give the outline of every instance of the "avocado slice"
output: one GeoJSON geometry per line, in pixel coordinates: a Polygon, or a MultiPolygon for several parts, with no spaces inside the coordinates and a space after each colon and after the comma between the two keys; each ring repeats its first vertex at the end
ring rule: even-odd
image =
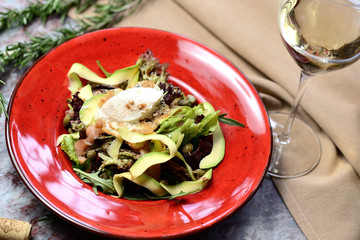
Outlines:
{"type": "Polygon", "coordinates": [[[210,167],[210,169],[206,171],[204,175],[197,180],[193,181],[185,181],[175,185],[166,185],[162,183],[159,184],[168,192],[172,195],[177,195],[181,193],[194,193],[202,190],[206,185],[211,178],[212,176],[212,170],[210,167]]]}
{"type": "Polygon", "coordinates": [[[144,173],[147,169],[154,165],[166,162],[172,158],[168,153],[164,152],[150,152],[140,157],[129,170],[134,179],[144,173]]]}
{"type": "Polygon", "coordinates": [[[100,108],[99,105],[99,103],[101,99],[105,94],[98,94],[89,99],[85,101],[79,112],[80,120],[87,126],[88,126],[95,122],[94,121],[96,115],[100,108]]]}
{"type": "Polygon", "coordinates": [[[74,94],[82,88],[82,83],[80,79],[76,73],[70,73],[69,75],[68,73],[69,85],[68,89],[70,90],[72,96],[74,94]]]}
{"type": "Polygon", "coordinates": [[[134,87],[138,82],[140,73],[139,69],[128,81],[128,84],[126,88],[127,89],[134,87]]]}
{"type": "Polygon", "coordinates": [[[138,159],[130,169],[131,175],[135,178],[139,176],[145,172],[148,168],[156,164],[163,163],[169,160],[176,155],[177,151],[177,145],[172,139],[165,135],[159,134],[149,134],[145,135],[135,132],[130,131],[126,128],[119,128],[118,131],[121,138],[128,142],[133,143],[137,143],[146,141],[150,141],[158,140],[168,147],[168,152],[151,152],[144,155],[138,159]]]}
{"type": "Polygon", "coordinates": [[[119,150],[123,142],[123,139],[118,137],[117,138],[113,140],[109,147],[108,146],[107,152],[111,158],[116,159],[118,159],[119,154],[119,150]]]}
{"type": "Polygon", "coordinates": [[[132,178],[132,176],[129,172],[125,172],[123,173],[114,175],[113,180],[114,187],[119,196],[122,197],[124,193],[124,189],[123,180],[125,178],[141,186],[146,188],[156,195],[159,196],[163,196],[168,194],[168,193],[160,184],[160,183],[153,178],[144,173],[136,178],[132,178]]]}
{"type": "Polygon", "coordinates": [[[195,175],[194,177],[193,171],[191,167],[186,161],[185,159],[180,152],[177,152],[176,156],[183,162],[187,171],[189,175],[192,180],[196,180],[195,175]]]}
{"type": "Polygon", "coordinates": [[[99,76],[85,66],[79,63],[74,63],[67,74],[70,82],[73,81],[77,81],[76,78],[83,78],[91,82],[102,84],[115,86],[120,84],[132,78],[139,70],[139,66],[140,62],[138,61],[135,65],[121,69],[119,69],[112,73],[109,77],[105,77],[105,78],[99,76]]]}
{"type": "Polygon", "coordinates": [[[93,97],[94,95],[92,91],[92,89],[90,85],[88,84],[79,90],[79,94],[78,96],[84,101],[85,101],[93,97]]]}
{"type": "Polygon", "coordinates": [[[216,166],[221,162],[224,157],[225,153],[225,140],[219,124],[218,124],[213,134],[213,146],[211,151],[210,154],[205,157],[200,161],[199,165],[200,169],[206,169],[211,168],[216,166]]]}
{"type": "Polygon", "coordinates": [[[171,157],[175,156],[175,155],[177,151],[177,146],[173,140],[167,136],[166,135],[158,134],[148,134],[144,135],[136,132],[133,132],[126,128],[123,127],[118,129],[119,134],[122,138],[128,142],[133,143],[138,143],[150,140],[155,141],[153,140],[158,140],[168,147],[169,153],[171,157]]]}

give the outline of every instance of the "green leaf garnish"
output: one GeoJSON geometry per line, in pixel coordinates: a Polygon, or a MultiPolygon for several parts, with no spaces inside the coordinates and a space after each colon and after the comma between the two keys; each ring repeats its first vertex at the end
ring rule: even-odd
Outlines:
{"type": "Polygon", "coordinates": [[[245,125],[241,123],[236,120],[229,118],[224,117],[228,114],[220,114],[218,117],[218,121],[225,124],[233,126],[241,127],[245,127],[245,125]]]}
{"type": "Polygon", "coordinates": [[[91,185],[96,195],[98,195],[98,188],[100,188],[101,189],[103,193],[107,194],[111,194],[110,195],[115,193],[115,189],[113,185],[113,183],[111,179],[104,179],[99,177],[99,175],[100,171],[93,173],[87,173],[79,169],[75,168],[74,169],[74,170],[83,182],[84,182],[91,185]]]}
{"type": "Polygon", "coordinates": [[[105,68],[99,63],[101,62],[97,60],[96,62],[99,67],[102,71],[106,77],[112,76],[110,75],[112,74],[105,70],[105,68]]]}
{"type": "Polygon", "coordinates": [[[82,171],[86,172],[86,170],[90,169],[91,165],[91,160],[89,157],[87,160],[82,163],[73,164],[73,168],[76,168],[81,170],[82,171]]]}

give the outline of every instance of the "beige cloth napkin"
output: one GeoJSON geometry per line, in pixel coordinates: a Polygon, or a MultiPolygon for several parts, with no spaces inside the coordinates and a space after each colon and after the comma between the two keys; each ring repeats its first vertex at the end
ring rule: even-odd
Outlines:
{"type": "MultiPolygon", "coordinates": [[[[300,227],[308,239],[360,239],[360,104],[360,63],[357,63],[346,69],[316,77],[308,89],[302,101],[302,108],[299,113],[319,132],[323,152],[320,163],[314,171],[303,177],[292,179],[273,179],[276,186],[289,209],[300,227]]],[[[287,109],[296,91],[299,80],[299,69],[286,51],[280,40],[276,21],[277,15],[278,1],[260,0],[173,0],[147,0],[145,4],[132,15],[124,19],[118,26],[137,26],[161,29],[185,35],[209,46],[221,53],[229,59],[245,73],[263,97],[264,102],[269,110],[287,109]]],[[[294,156],[294,161],[302,157],[294,156]]]]}

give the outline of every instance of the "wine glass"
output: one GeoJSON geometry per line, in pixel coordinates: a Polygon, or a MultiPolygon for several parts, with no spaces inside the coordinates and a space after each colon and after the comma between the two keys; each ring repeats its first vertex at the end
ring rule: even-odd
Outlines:
{"type": "Polygon", "coordinates": [[[296,117],[296,113],[303,95],[313,76],[322,73],[343,68],[355,62],[360,56],[360,0],[281,0],[279,15],[279,28],[284,45],[301,69],[300,81],[294,102],[289,113],[270,113],[270,119],[273,132],[273,154],[268,171],[269,175],[282,178],[287,178],[303,176],[313,170],[319,162],[321,155],[321,146],[318,136],[308,124],[296,117]],[[296,155],[301,156],[298,161],[292,160],[296,155]]]}

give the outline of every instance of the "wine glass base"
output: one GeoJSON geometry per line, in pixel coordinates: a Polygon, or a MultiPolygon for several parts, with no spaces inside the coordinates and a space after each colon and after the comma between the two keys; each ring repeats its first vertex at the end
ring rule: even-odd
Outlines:
{"type": "Polygon", "coordinates": [[[293,178],[302,176],[312,171],[318,165],[321,155],[321,147],[319,139],[317,135],[310,126],[298,118],[295,118],[290,135],[290,142],[286,144],[280,142],[278,136],[280,135],[286,120],[289,114],[276,112],[270,112],[270,121],[273,133],[273,146],[272,157],[268,171],[268,174],[275,177],[284,178],[293,178]]]}

